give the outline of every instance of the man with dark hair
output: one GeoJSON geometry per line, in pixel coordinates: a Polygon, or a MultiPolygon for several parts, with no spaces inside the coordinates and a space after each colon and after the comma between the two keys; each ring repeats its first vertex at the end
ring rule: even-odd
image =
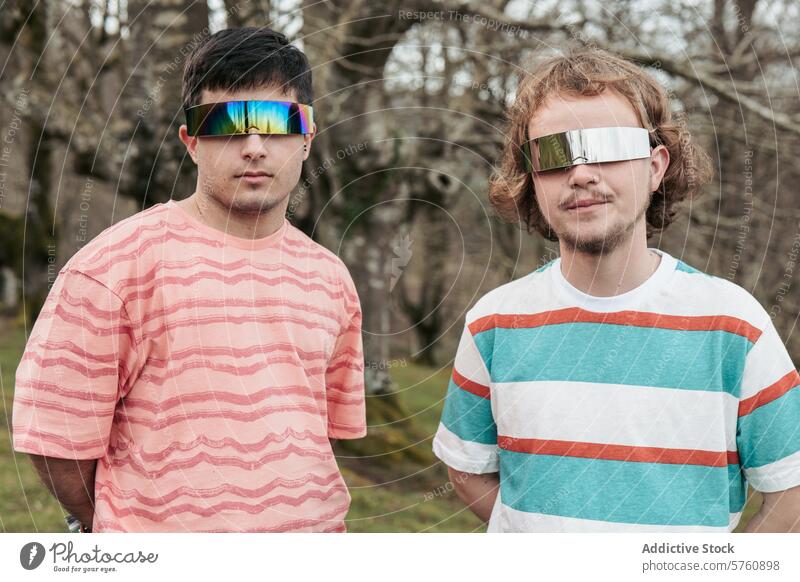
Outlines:
{"type": "Polygon", "coordinates": [[[708,276],[646,243],[650,234],[668,226],[675,216],[675,203],[695,195],[710,178],[710,163],[685,126],[673,120],[668,97],[655,80],[633,64],[608,53],[594,50],[551,58],[522,80],[510,112],[509,136],[501,166],[491,183],[490,198],[500,215],[559,242],[560,257],[527,276],[488,293],[468,313],[433,450],[448,466],[457,493],[493,531],[645,532],[733,531],[741,516],[749,484],[763,494],[764,502],[747,531],[800,531],[800,378],[766,311],[745,290],[728,281],[708,276]]]}
{"type": "Polygon", "coordinates": [[[351,278],[343,262],[286,222],[285,211],[314,137],[311,72],[305,56],[282,35],[264,27],[223,30],[202,42],[185,66],[183,92],[187,124],[180,127],[180,137],[198,168],[197,191],[182,201],[159,204],[104,231],[64,266],[32,331],[17,373],[13,425],[15,449],[30,454],[46,485],[87,531],[343,531],[350,497],[333,455],[330,439],[360,438],[366,434],[360,304],[351,278]]]}

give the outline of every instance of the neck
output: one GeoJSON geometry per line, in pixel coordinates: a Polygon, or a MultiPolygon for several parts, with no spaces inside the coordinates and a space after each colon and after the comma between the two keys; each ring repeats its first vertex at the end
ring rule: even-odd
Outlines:
{"type": "Polygon", "coordinates": [[[232,236],[248,239],[257,239],[266,237],[278,231],[284,222],[288,200],[260,213],[242,213],[222,205],[212,197],[205,194],[198,189],[189,197],[177,203],[193,216],[208,226],[232,236]]]}
{"type": "Polygon", "coordinates": [[[641,285],[654,273],[660,263],[661,257],[648,250],[646,236],[643,230],[637,228],[628,239],[619,245],[609,253],[598,255],[587,254],[561,243],[561,268],[563,276],[572,286],[589,295],[606,297],[623,294],[641,285]]]}

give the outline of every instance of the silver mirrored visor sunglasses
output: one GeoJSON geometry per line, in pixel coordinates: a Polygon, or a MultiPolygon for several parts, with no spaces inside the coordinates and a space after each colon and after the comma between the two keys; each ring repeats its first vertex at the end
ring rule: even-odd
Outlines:
{"type": "Polygon", "coordinates": [[[636,127],[605,127],[601,128],[576,129],[531,139],[523,143],[522,147],[525,166],[528,172],[543,172],[556,169],[564,169],[580,164],[600,163],[632,160],[650,157],[651,151],[648,129],[636,127]]]}

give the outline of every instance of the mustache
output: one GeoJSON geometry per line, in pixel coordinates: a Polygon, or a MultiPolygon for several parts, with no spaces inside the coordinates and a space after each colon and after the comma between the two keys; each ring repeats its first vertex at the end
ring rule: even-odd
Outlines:
{"type": "Polygon", "coordinates": [[[573,190],[570,195],[559,202],[558,205],[559,209],[565,210],[570,207],[576,205],[578,201],[588,199],[599,202],[609,202],[613,197],[613,195],[605,191],[593,190],[587,190],[575,191],[573,190]]]}

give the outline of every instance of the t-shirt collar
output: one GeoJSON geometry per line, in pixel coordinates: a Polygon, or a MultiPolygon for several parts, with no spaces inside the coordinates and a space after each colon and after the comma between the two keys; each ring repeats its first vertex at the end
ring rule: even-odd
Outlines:
{"type": "Polygon", "coordinates": [[[222,243],[222,246],[231,246],[247,250],[261,250],[278,246],[283,238],[288,227],[288,221],[285,217],[279,229],[274,232],[264,237],[252,239],[236,236],[219,230],[204,223],[190,214],[173,200],[169,200],[166,204],[172,216],[178,216],[180,220],[189,224],[195,229],[203,233],[204,235],[222,243]]]}
{"type": "Polygon", "coordinates": [[[655,272],[646,280],[638,286],[622,294],[611,296],[596,296],[587,294],[573,286],[564,276],[561,269],[561,258],[556,259],[549,271],[557,290],[569,304],[597,311],[615,311],[631,307],[639,303],[644,299],[656,292],[665,285],[675,270],[677,265],[676,259],[667,253],[658,249],[650,248],[661,256],[661,260],[655,272]]]}

